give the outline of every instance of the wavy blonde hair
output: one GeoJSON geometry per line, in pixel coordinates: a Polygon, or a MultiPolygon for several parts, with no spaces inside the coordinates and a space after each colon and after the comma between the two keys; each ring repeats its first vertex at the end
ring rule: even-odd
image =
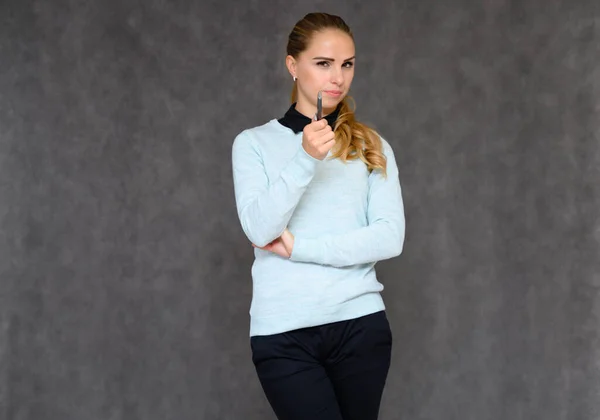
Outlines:
{"type": "MultiPolygon", "coordinates": [[[[359,159],[365,163],[369,171],[380,170],[386,177],[386,158],[382,150],[382,140],[376,131],[366,125],[357,121],[355,117],[355,102],[350,96],[346,96],[342,101],[334,129],[336,144],[332,150],[331,159],[338,158],[343,161],[359,159]]],[[[328,29],[338,29],[349,35],[353,39],[353,35],[348,26],[341,17],[325,13],[309,13],[304,18],[297,22],[289,36],[287,47],[287,54],[297,59],[300,54],[307,48],[310,41],[315,33],[328,29]]],[[[297,82],[294,82],[291,98],[292,103],[297,102],[298,94],[297,82]]]]}

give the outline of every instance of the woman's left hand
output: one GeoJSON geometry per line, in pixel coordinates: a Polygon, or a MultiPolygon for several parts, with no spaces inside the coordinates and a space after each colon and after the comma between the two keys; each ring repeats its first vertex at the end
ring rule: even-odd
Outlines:
{"type": "Polygon", "coordinates": [[[286,250],[291,257],[294,245],[294,237],[288,229],[286,228],[282,234],[281,239],[286,250]]]}
{"type": "Polygon", "coordinates": [[[294,237],[288,229],[285,229],[281,236],[270,243],[263,247],[258,247],[254,244],[251,246],[267,251],[272,252],[280,256],[285,258],[289,258],[292,252],[294,243],[294,237]]]}

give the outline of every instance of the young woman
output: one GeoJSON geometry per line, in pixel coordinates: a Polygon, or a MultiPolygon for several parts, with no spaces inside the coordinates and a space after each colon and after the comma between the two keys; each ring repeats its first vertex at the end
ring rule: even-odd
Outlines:
{"type": "Polygon", "coordinates": [[[233,144],[232,158],[236,204],[242,228],[256,250],[252,269],[253,287],[250,330],[252,359],[267,399],[279,420],[375,420],[378,416],[381,398],[389,369],[392,337],[374,266],[378,261],[398,256],[403,248],[405,225],[403,205],[396,161],[390,145],[370,128],[356,121],[348,95],[354,74],[355,48],[352,33],[340,17],[322,13],[310,13],[297,23],[289,36],[286,64],[293,80],[292,104],[283,117],[244,131],[237,136],[233,144]],[[323,119],[315,119],[319,91],[322,95],[323,119]]]}

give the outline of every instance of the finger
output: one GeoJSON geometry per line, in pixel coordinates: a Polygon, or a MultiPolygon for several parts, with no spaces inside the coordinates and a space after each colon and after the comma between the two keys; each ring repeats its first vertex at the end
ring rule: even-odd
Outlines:
{"type": "Polygon", "coordinates": [[[333,129],[327,122],[323,127],[318,130],[317,131],[318,134],[330,133],[333,132],[333,129]]]}
{"type": "Polygon", "coordinates": [[[330,130],[320,130],[315,132],[310,136],[308,137],[313,141],[311,142],[316,143],[318,144],[323,142],[330,137],[334,135],[332,131],[330,130]]]}
{"type": "Polygon", "coordinates": [[[335,140],[335,134],[332,132],[328,132],[319,137],[316,142],[318,143],[316,144],[325,144],[335,140]]]}
{"type": "Polygon", "coordinates": [[[333,131],[331,127],[327,124],[323,125],[325,126],[320,126],[314,131],[318,134],[329,132],[333,131]]]}
{"type": "Polygon", "coordinates": [[[311,124],[311,125],[315,132],[321,130],[327,126],[328,124],[327,120],[325,118],[321,118],[323,119],[317,120],[315,119],[311,124]]]}
{"type": "Polygon", "coordinates": [[[335,143],[335,139],[334,139],[325,143],[320,147],[322,147],[326,149],[330,149],[333,148],[336,142],[335,143]]]}

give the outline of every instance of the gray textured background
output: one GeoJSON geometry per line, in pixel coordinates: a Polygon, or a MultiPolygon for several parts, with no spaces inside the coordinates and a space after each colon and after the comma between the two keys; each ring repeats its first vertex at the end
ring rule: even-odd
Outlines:
{"type": "Polygon", "coordinates": [[[353,90],[359,117],[379,129],[396,150],[406,206],[407,238],[402,257],[378,265],[395,339],[393,363],[382,407],[382,419],[593,420],[600,418],[600,217],[600,3],[596,0],[382,1],[246,1],[47,1],[0,0],[0,416],[2,420],[273,419],[251,365],[247,334],[252,250],[241,230],[235,213],[230,161],[232,140],[239,131],[281,115],[287,108],[291,81],[284,68],[285,40],[295,21],[314,9],[343,15],[356,34],[358,65],[353,90]]]}

